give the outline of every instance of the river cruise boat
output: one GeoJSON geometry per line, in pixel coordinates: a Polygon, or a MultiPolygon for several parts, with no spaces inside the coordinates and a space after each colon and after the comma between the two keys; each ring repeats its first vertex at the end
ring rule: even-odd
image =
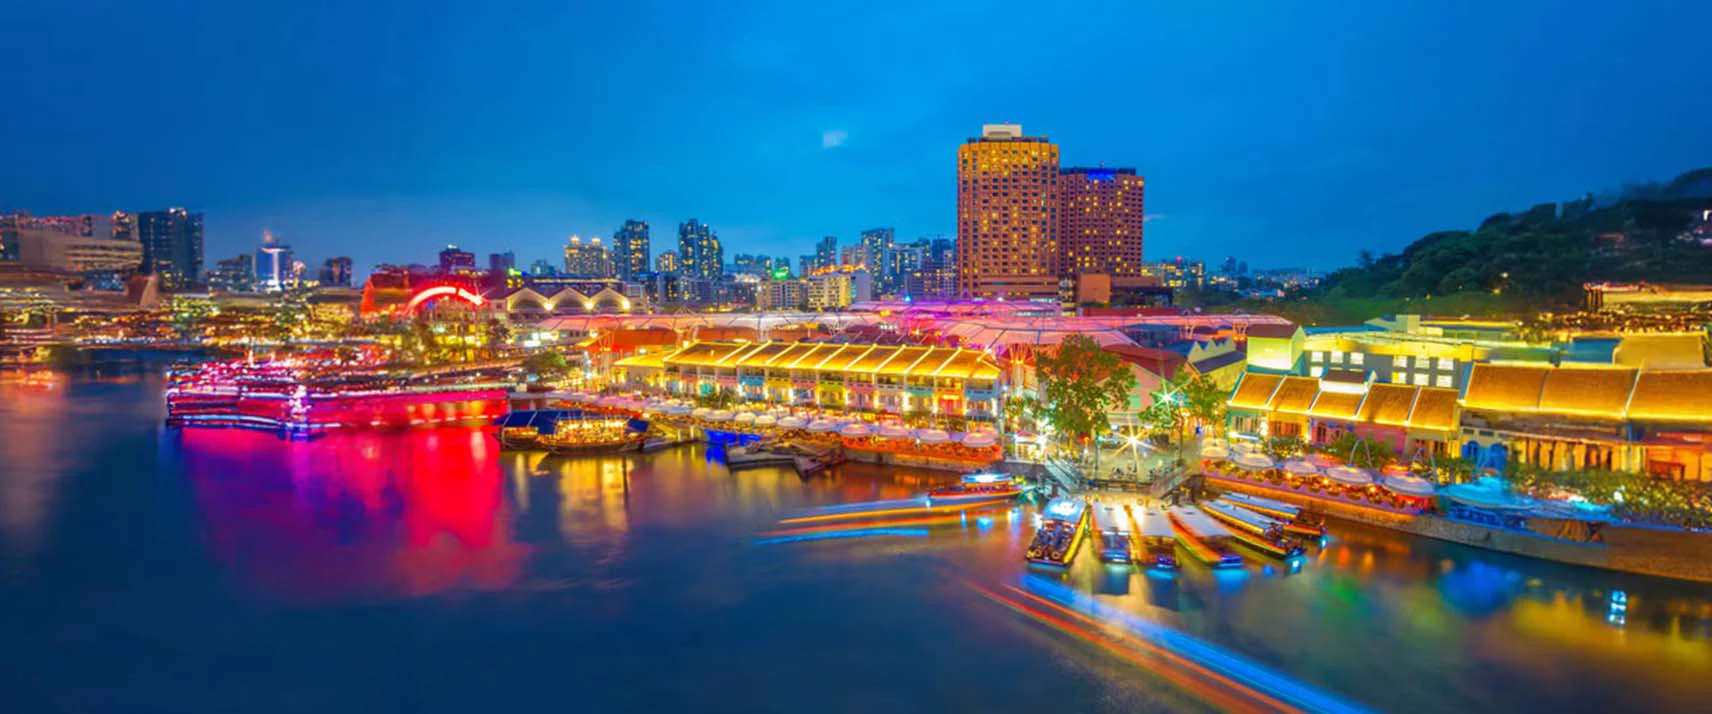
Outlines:
{"type": "Polygon", "coordinates": [[[1096,503],[1091,506],[1094,526],[1098,539],[1100,559],[1108,563],[1127,564],[1131,563],[1130,542],[1130,519],[1120,504],[1096,503]]]}
{"type": "Polygon", "coordinates": [[[1079,498],[1059,498],[1048,502],[1041,515],[1041,523],[1028,547],[1025,557],[1030,563],[1059,568],[1067,567],[1076,555],[1087,530],[1088,510],[1086,502],[1079,498]]]}
{"type": "Polygon", "coordinates": [[[1300,555],[1305,551],[1299,540],[1287,534],[1281,522],[1245,509],[1233,503],[1222,501],[1203,502],[1200,506],[1206,513],[1229,527],[1234,537],[1250,547],[1277,558],[1287,558],[1300,555]]]}
{"type": "Polygon", "coordinates": [[[560,409],[514,410],[496,421],[497,431],[495,435],[504,449],[525,450],[542,448],[541,437],[555,433],[558,421],[572,417],[572,410],[560,409]]]}
{"type": "Polygon", "coordinates": [[[1197,560],[1215,567],[1236,567],[1242,565],[1242,557],[1234,551],[1232,532],[1211,517],[1194,507],[1182,506],[1169,509],[1167,515],[1177,539],[1197,560]]]}
{"type": "Polygon", "coordinates": [[[928,496],[930,504],[948,504],[961,502],[974,503],[1009,500],[1015,498],[1022,493],[1022,486],[1015,478],[1007,474],[997,473],[976,473],[964,475],[958,484],[934,489],[930,491],[928,496]]]}
{"type": "Polygon", "coordinates": [[[1234,491],[1222,495],[1219,500],[1229,502],[1248,510],[1279,521],[1287,532],[1308,537],[1318,538],[1325,536],[1324,518],[1320,514],[1302,509],[1292,504],[1277,500],[1234,491]]]}
{"type": "Polygon", "coordinates": [[[559,420],[554,433],[540,437],[540,445],[555,455],[564,456],[607,454],[639,450],[644,442],[648,429],[648,423],[642,420],[607,414],[594,414],[579,412],[573,416],[559,420]]]}
{"type": "Polygon", "coordinates": [[[1126,508],[1133,523],[1131,539],[1132,560],[1145,566],[1168,570],[1179,568],[1176,552],[1176,534],[1166,512],[1158,508],[1135,505],[1126,508]]]}

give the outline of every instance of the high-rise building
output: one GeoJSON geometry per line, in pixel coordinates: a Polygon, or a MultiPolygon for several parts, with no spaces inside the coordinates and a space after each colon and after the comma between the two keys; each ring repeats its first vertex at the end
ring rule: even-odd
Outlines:
{"type": "Polygon", "coordinates": [[[143,247],[143,272],[157,274],[161,288],[168,289],[188,289],[201,285],[204,247],[203,214],[191,213],[182,208],[172,208],[164,211],[143,212],[136,215],[135,226],[137,236],[143,247]]]}
{"type": "Polygon", "coordinates": [[[217,261],[213,269],[208,272],[206,280],[210,288],[224,292],[248,292],[254,289],[255,273],[254,255],[250,253],[243,253],[233,257],[217,261]]]}
{"type": "Polygon", "coordinates": [[[627,220],[613,235],[612,253],[617,277],[626,280],[634,280],[636,275],[648,272],[650,268],[651,245],[649,223],[636,220],[627,220]]]}
{"type": "Polygon", "coordinates": [[[264,231],[262,245],[256,250],[254,264],[255,276],[254,287],[260,291],[275,292],[290,287],[294,257],[290,245],[277,241],[270,231],[264,231]]]}
{"type": "Polygon", "coordinates": [[[598,278],[613,278],[614,267],[611,255],[599,237],[594,237],[585,242],[578,236],[573,235],[568,239],[564,252],[565,273],[575,276],[598,278]]]}
{"type": "Polygon", "coordinates": [[[839,265],[839,248],[836,236],[824,236],[816,245],[816,251],[813,265],[802,271],[805,275],[818,270],[829,268],[839,265]]]}
{"type": "Polygon", "coordinates": [[[558,270],[552,262],[546,259],[538,259],[531,264],[528,272],[531,276],[546,277],[557,275],[558,270]]]}
{"type": "Polygon", "coordinates": [[[853,268],[858,267],[867,268],[867,256],[865,248],[861,243],[841,247],[839,259],[835,265],[826,267],[844,267],[853,268]]]}
{"type": "Polygon", "coordinates": [[[894,250],[894,228],[875,228],[862,231],[860,237],[860,243],[863,249],[863,260],[874,280],[876,291],[883,294],[895,292],[897,287],[897,268],[894,250]]]}
{"type": "Polygon", "coordinates": [[[858,266],[843,266],[843,267],[824,269],[807,277],[805,301],[808,309],[815,310],[837,309],[859,302],[864,302],[872,299],[872,286],[871,275],[864,269],[858,266]]]}
{"type": "Polygon", "coordinates": [[[711,227],[692,218],[680,224],[678,238],[679,244],[678,257],[681,272],[688,276],[712,281],[718,279],[723,273],[724,253],[716,232],[711,227]]]}
{"type": "Polygon", "coordinates": [[[657,273],[664,274],[675,274],[679,273],[680,267],[679,255],[677,251],[673,250],[666,250],[657,255],[655,263],[657,273]]]}
{"type": "Polygon", "coordinates": [[[338,256],[326,259],[321,266],[318,278],[321,285],[328,287],[352,287],[353,263],[351,257],[338,256]]]}
{"type": "Polygon", "coordinates": [[[439,271],[446,274],[476,272],[476,257],[473,252],[462,250],[453,245],[449,245],[446,249],[441,251],[438,256],[439,271]]]}
{"type": "Polygon", "coordinates": [[[489,259],[489,272],[495,274],[504,274],[516,269],[516,258],[514,252],[510,251],[500,253],[490,253],[488,257],[489,259]]]}
{"type": "Polygon", "coordinates": [[[1140,275],[1143,258],[1144,180],[1133,168],[1067,168],[1060,172],[1059,183],[1058,239],[1061,247],[1060,277],[1071,278],[1083,274],[1104,274],[1116,277],[1134,277],[1140,275]]]}
{"type": "Polygon", "coordinates": [[[1059,296],[1058,193],[1059,168],[1058,147],[1044,137],[1025,137],[1019,125],[985,125],[980,137],[968,139],[958,150],[958,224],[957,247],[959,292],[972,298],[1055,299],[1059,296]]]}

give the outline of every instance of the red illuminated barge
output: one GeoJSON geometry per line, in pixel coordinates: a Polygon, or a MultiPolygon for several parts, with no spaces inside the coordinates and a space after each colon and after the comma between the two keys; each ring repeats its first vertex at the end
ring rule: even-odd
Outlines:
{"type": "Polygon", "coordinates": [[[274,431],[287,438],[310,438],[337,430],[372,430],[466,422],[486,424],[507,411],[507,392],[500,367],[487,365],[461,365],[430,370],[332,366],[309,360],[286,360],[260,363],[240,361],[208,363],[191,372],[174,376],[166,393],[168,426],[247,428],[274,431]]]}

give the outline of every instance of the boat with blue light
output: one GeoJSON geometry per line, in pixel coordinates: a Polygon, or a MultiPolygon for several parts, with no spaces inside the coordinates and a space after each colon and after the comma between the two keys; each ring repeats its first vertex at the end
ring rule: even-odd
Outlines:
{"type": "Polygon", "coordinates": [[[1098,540],[1100,558],[1104,563],[1127,564],[1131,563],[1130,540],[1130,519],[1119,504],[1095,503],[1092,507],[1093,521],[1098,540]]]}
{"type": "Polygon", "coordinates": [[[1167,514],[1159,508],[1137,505],[1125,507],[1133,524],[1131,536],[1132,561],[1154,568],[1173,570],[1179,567],[1176,552],[1176,535],[1167,514]]]}
{"type": "Polygon", "coordinates": [[[1088,510],[1086,502],[1079,498],[1058,498],[1049,502],[1043,510],[1040,524],[1024,556],[1030,563],[1059,568],[1067,567],[1076,555],[1087,530],[1088,510]]]}
{"type": "Polygon", "coordinates": [[[1242,556],[1236,553],[1232,544],[1233,537],[1231,531],[1199,509],[1188,506],[1171,507],[1166,513],[1176,538],[1197,560],[1215,567],[1236,567],[1242,564],[1242,556]]]}
{"type": "Polygon", "coordinates": [[[1009,474],[984,472],[964,475],[958,484],[932,489],[928,495],[929,505],[947,505],[955,503],[974,503],[1009,500],[1015,498],[1022,493],[1022,485],[1009,474]]]}
{"type": "Polygon", "coordinates": [[[1240,492],[1232,491],[1222,495],[1219,500],[1229,502],[1248,510],[1279,521],[1287,532],[1310,537],[1317,538],[1325,536],[1324,518],[1321,514],[1306,510],[1286,502],[1240,492]]]}
{"type": "Polygon", "coordinates": [[[1305,550],[1299,540],[1286,534],[1282,523],[1269,517],[1247,510],[1233,503],[1219,500],[1200,504],[1202,510],[1231,529],[1232,535],[1239,541],[1250,547],[1277,558],[1287,558],[1301,555],[1305,550]]]}

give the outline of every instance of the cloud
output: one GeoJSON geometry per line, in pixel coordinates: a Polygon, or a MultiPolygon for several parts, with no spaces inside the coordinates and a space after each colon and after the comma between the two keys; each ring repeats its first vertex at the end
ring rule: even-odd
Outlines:
{"type": "Polygon", "coordinates": [[[1143,218],[1144,222],[1151,222],[1167,218],[1167,215],[1162,213],[1152,213],[1148,214],[1145,214],[1143,218]]]}
{"type": "Polygon", "coordinates": [[[823,149],[832,149],[841,147],[848,138],[848,131],[838,129],[822,131],[821,144],[823,149]]]}

